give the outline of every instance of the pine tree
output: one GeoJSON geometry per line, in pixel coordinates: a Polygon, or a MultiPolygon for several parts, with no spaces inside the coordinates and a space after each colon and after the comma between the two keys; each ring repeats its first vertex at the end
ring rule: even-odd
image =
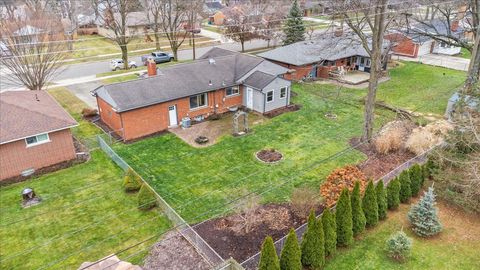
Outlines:
{"type": "Polygon", "coordinates": [[[442,226],[439,220],[436,205],[434,190],[431,186],[425,193],[418,203],[412,206],[408,214],[408,218],[413,227],[413,231],[418,235],[424,237],[429,237],[437,234],[442,231],[442,226]]]}
{"type": "Polygon", "coordinates": [[[142,210],[148,210],[156,206],[157,202],[154,194],[147,185],[142,185],[138,194],[138,208],[142,210]]]}
{"type": "Polygon", "coordinates": [[[261,270],[280,270],[280,264],[276,251],[273,240],[270,236],[267,236],[264,241],[262,245],[261,251],[261,255],[259,264],[258,269],[261,270]]]}
{"type": "Polygon", "coordinates": [[[369,181],[369,182],[366,188],[362,203],[362,208],[365,215],[366,221],[366,225],[369,227],[375,226],[378,222],[378,209],[377,198],[374,185],[373,186],[373,181],[369,181]]]}
{"type": "Polygon", "coordinates": [[[352,192],[351,199],[352,216],[353,228],[353,235],[356,236],[362,232],[364,231],[366,224],[366,220],[365,215],[362,209],[362,205],[360,189],[360,182],[356,181],[352,192]]]}
{"type": "Polygon", "coordinates": [[[126,192],[133,192],[138,191],[141,187],[142,183],[140,178],[132,169],[128,169],[124,177],[123,186],[126,192]]]}
{"type": "Polygon", "coordinates": [[[397,209],[400,203],[400,197],[399,197],[401,186],[400,181],[397,177],[390,182],[387,187],[387,201],[388,209],[393,210],[393,209],[397,209]]]}
{"type": "Polygon", "coordinates": [[[399,177],[400,183],[400,201],[403,203],[408,203],[409,200],[412,195],[411,190],[410,179],[409,174],[410,173],[406,170],[402,172],[399,177]]]}
{"type": "Polygon", "coordinates": [[[411,186],[411,190],[412,196],[417,196],[422,186],[423,182],[423,172],[421,166],[418,164],[416,164],[411,167],[409,171],[409,175],[411,183],[410,186],[411,186]]]}
{"type": "Polygon", "coordinates": [[[281,270],[302,270],[301,251],[299,246],[297,237],[294,230],[292,228],[287,236],[287,237],[281,253],[280,262],[280,266],[281,270]]]}
{"type": "Polygon", "coordinates": [[[336,223],[337,245],[340,246],[350,246],[353,242],[353,231],[352,214],[352,210],[350,198],[348,189],[345,188],[342,192],[337,203],[335,215],[336,223]]]}
{"type": "Polygon", "coordinates": [[[305,28],[302,17],[302,12],[298,4],[297,0],[295,0],[293,3],[286,20],[285,25],[283,30],[285,35],[284,45],[288,45],[297,42],[305,40],[305,28]]]}
{"type": "Polygon", "coordinates": [[[307,228],[303,236],[301,244],[302,264],[307,267],[311,269],[319,269],[323,266],[325,261],[324,242],[324,236],[323,227],[320,220],[318,223],[316,220],[314,211],[312,210],[309,216],[308,221],[307,228]]]}
{"type": "Polygon", "coordinates": [[[387,202],[387,196],[383,181],[381,179],[377,184],[375,189],[376,189],[377,202],[378,206],[378,217],[381,221],[387,217],[387,207],[388,209],[387,202]]]}
{"type": "Polygon", "coordinates": [[[325,256],[330,256],[334,254],[336,250],[337,241],[335,216],[334,215],[329,209],[325,209],[322,215],[321,220],[323,227],[324,232],[325,252],[325,256]]]}

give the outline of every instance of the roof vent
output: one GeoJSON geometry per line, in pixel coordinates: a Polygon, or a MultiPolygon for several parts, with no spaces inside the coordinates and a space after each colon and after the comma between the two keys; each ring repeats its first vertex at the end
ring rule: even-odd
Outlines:
{"type": "Polygon", "coordinates": [[[222,86],[226,86],[226,85],[225,81],[222,81],[222,86]]]}
{"type": "Polygon", "coordinates": [[[212,86],[213,85],[211,80],[209,80],[209,86],[212,86]]]}
{"type": "Polygon", "coordinates": [[[213,58],[209,58],[209,64],[215,64],[215,60],[213,58]]]}

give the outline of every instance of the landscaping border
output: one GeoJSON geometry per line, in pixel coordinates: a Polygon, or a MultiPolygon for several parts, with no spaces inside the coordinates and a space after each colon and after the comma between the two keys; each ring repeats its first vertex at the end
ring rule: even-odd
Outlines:
{"type": "Polygon", "coordinates": [[[145,180],[109,146],[101,136],[97,136],[99,147],[120,167],[125,171],[130,169],[139,176],[145,186],[147,186],[155,195],[160,207],[179,232],[198,252],[207,262],[214,266],[224,263],[224,259],[188,224],[145,180]]]}

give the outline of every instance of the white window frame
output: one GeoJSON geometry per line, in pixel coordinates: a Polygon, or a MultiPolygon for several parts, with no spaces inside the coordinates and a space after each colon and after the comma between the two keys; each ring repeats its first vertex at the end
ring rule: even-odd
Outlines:
{"type": "Polygon", "coordinates": [[[200,94],[192,96],[189,97],[189,107],[191,111],[194,110],[202,109],[203,108],[208,107],[208,93],[203,93],[201,94],[200,94]],[[204,95],[205,97],[205,105],[199,106],[192,108],[191,106],[190,99],[193,97],[197,97],[197,103],[198,101],[199,96],[201,96],[204,95]]]}
{"type": "Polygon", "coordinates": [[[236,86],[229,87],[225,89],[225,93],[226,97],[229,97],[236,96],[240,95],[240,90],[238,85],[236,86]],[[227,92],[228,89],[232,89],[232,94],[229,95],[227,92]],[[235,90],[236,88],[236,92],[235,90]]]}
{"type": "Polygon", "coordinates": [[[286,86],[281,88],[280,89],[280,97],[281,99],[285,99],[287,97],[288,87],[286,86]],[[285,90],[284,96],[282,98],[282,90],[285,90]]]}
{"type": "Polygon", "coordinates": [[[30,147],[43,144],[46,143],[51,142],[50,138],[48,133],[42,133],[37,135],[28,137],[24,139],[26,144],[27,149],[29,147],[30,147]],[[27,139],[29,139],[30,138],[35,138],[36,140],[36,142],[32,143],[28,143],[27,139]],[[42,140],[39,141],[38,137],[42,136],[45,135],[46,135],[46,139],[42,140]]]}
{"type": "Polygon", "coordinates": [[[266,97],[265,95],[266,99],[266,103],[269,103],[274,102],[274,92],[275,94],[274,90],[271,90],[266,92],[266,97]],[[268,95],[271,91],[272,95],[272,100],[270,101],[268,101],[268,95]]]}

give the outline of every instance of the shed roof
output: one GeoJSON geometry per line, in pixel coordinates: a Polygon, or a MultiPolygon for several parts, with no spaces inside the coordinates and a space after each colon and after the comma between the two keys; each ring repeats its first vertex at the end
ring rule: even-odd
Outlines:
{"type": "Polygon", "coordinates": [[[244,84],[260,90],[264,88],[276,78],[278,76],[276,76],[260,71],[256,70],[258,71],[253,72],[250,76],[245,79],[244,84]]]}

